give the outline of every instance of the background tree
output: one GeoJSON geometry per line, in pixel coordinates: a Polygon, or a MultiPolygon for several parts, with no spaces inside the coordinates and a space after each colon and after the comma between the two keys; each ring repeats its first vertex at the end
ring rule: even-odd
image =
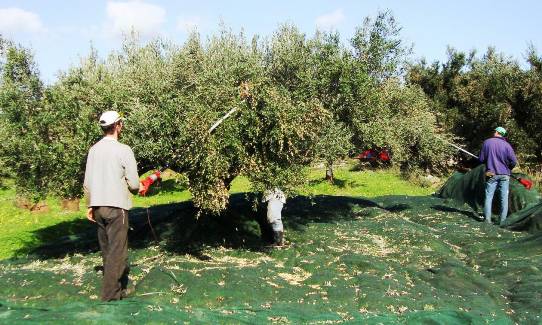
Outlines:
{"type": "Polygon", "coordinates": [[[349,60],[345,60],[345,71],[343,91],[343,98],[347,99],[349,107],[343,110],[343,120],[349,127],[353,135],[353,141],[358,150],[387,148],[392,154],[392,164],[398,165],[405,171],[420,169],[436,172],[444,171],[446,158],[450,151],[439,138],[448,138],[437,126],[432,103],[427,101],[424,93],[417,88],[406,85],[402,82],[412,50],[411,46],[405,45],[400,35],[401,28],[389,10],[378,13],[374,19],[367,17],[351,39],[352,52],[349,60]]]}
{"type": "Polygon", "coordinates": [[[376,80],[381,82],[393,77],[401,77],[405,71],[407,59],[412,52],[412,46],[405,45],[403,40],[400,35],[402,27],[397,23],[390,10],[378,12],[375,18],[367,17],[364,20],[362,25],[356,29],[355,33],[351,40],[351,44],[354,49],[354,54],[356,58],[366,70],[369,75],[376,80]]]}
{"type": "Polygon", "coordinates": [[[542,58],[537,52],[535,48],[531,45],[528,49],[526,55],[529,69],[523,73],[523,76],[520,89],[516,95],[516,100],[513,111],[514,119],[516,126],[512,126],[511,130],[514,135],[514,143],[523,143],[524,156],[530,156],[530,160],[540,163],[542,160],[542,133],[539,131],[542,130],[542,58]],[[516,134],[516,129],[523,131],[516,134]]]}
{"type": "Polygon", "coordinates": [[[448,135],[439,132],[435,116],[432,112],[431,102],[425,96],[419,87],[411,86],[405,86],[395,81],[391,80],[381,85],[376,93],[377,98],[367,109],[358,111],[359,113],[353,116],[353,122],[356,127],[356,136],[360,142],[371,144],[371,148],[384,148],[390,150],[392,157],[392,162],[406,172],[417,170],[436,172],[443,172],[447,169],[446,162],[451,150],[441,139],[447,139],[448,135]]]}
{"type": "Polygon", "coordinates": [[[352,149],[352,145],[351,141],[352,135],[349,129],[341,123],[334,120],[331,120],[329,124],[324,129],[324,134],[321,135],[315,149],[319,159],[324,161],[326,169],[326,179],[333,183],[334,179],[333,165],[338,159],[346,157],[352,149]]]}
{"type": "Polygon", "coordinates": [[[73,68],[66,73],[61,73],[57,82],[48,88],[42,101],[45,108],[53,120],[49,126],[51,142],[52,164],[57,167],[49,182],[52,193],[64,199],[79,199],[83,194],[82,181],[83,183],[86,161],[86,156],[89,148],[102,137],[102,133],[96,122],[101,113],[116,106],[111,95],[111,77],[97,56],[96,52],[92,51],[88,58],[84,59],[79,67],[73,68]]]}
{"type": "Polygon", "coordinates": [[[0,133],[3,137],[0,155],[3,161],[16,176],[17,195],[30,199],[33,204],[44,198],[47,193],[49,178],[53,169],[50,149],[51,145],[50,130],[51,117],[41,103],[44,93],[44,88],[38,76],[38,72],[31,53],[27,50],[2,39],[0,49],[2,58],[0,70],[2,74],[0,85],[0,133]]]}
{"type": "Polygon", "coordinates": [[[537,130],[540,125],[540,71],[537,67],[537,54],[532,47],[528,54],[529,70],[522,69],[517,61],[489,48],[483,56],[479,57],[473,52],[466,54],[449,48],[447,61],[441,64],[437,62],[430,65],[423,61],[411,67],[408,76],[408,83],[419,85],[431,99],[437,111],[439,124],[443,129],[460,137],[471,151],[478,151],[484,139],[492,134],[495,127],[501,125],[509,130],[508,138],[523,158],[539,160],[541,148],[537,130]]]}

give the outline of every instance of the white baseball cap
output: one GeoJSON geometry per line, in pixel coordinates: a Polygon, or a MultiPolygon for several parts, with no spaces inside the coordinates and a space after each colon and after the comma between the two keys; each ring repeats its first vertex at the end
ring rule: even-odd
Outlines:
{"type": "Polygon", "coordinates": [[[100,126],[104,126],[103,127],[111,125],[117,122],[122,119],[119,113],[115,111],[105,111],[100,117],[99,122],[100,126]]]}

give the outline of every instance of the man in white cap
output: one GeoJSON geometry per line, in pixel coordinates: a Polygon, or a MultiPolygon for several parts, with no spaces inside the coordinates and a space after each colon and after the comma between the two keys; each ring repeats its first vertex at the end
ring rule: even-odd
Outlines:
{"type": "Polygon", "coordinates": [[[126,294],[126,288],[128,280],[127,249],[128,217],[128,211],[132,206],[131,196],[130,192],[136,194],[140,187],[137,165],[132,148],[118,141],[123,125],[122,119],[118,112],[112,111],[106,111],[100,116],[99,123],[104,133],[104,137],[90,148],[87,159],[84,184],[88,207],[87,218],[98,225],[98,240],[102,252],[103,264],[103,279],[101,299],[104,301],[119,300],[126,294]]]}
{"type": "Polygon", "coordinates": [[[500,197],[500,223],[502,226],[506,219],[508,211],[509,182],[511,171],[517,163],[517,159],[511,145],[507,142],[505,137],[507,132],[503,127],[496,127],[493,137],[484,141],[479,157],[480,162],[484,163],[486,167],[485,201],[484,206],[484,215],[486,223],[491,223],[492,211],[492,204],[494,193],[498,187],[500,197]]]}

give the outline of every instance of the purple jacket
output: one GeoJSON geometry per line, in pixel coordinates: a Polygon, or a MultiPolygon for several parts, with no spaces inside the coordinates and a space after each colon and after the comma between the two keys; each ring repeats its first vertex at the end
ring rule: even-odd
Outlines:
{"type": "Polygon", "coordinates": [[[513,149],[509,143],[503,137],[493,137],[484,141],[479,157],[479,161],[486,164],[486,170],[493,172],[498,175],[510,175],[511,171],[518,162],[513,149]]]}

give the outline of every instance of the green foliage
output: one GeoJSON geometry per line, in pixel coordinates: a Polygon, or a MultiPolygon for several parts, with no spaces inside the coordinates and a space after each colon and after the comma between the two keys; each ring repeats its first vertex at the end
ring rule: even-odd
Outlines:
{"type": "Polygon", "coordinates": [[[450,152],[449,148],[441,139],[446,135],[439,135],[435,117],[431,112],[432,108],[430,103],[418,87],[410,86],[405,86],[393,81],[388,81],[379,88],[377,100],[374,101],[373,106],[368,106],[366,110],[361,111],[352,119],[357,128],[356,136],[361,143],[367,143],[377,148],[386,148],[391,151],[392,161],[406,171],[415,169],[430,170],[438,172],[446,171],[446,162],[450,152]]]}
{"type": "Polygon", "coordinates": [[[374,20],[367,18],[362,27],[358,28],[352,42],[354,53],[340,45],[338,34],[317,33],[312,39],[308,39],[293,26],[282,26],[274,36],[266,57],[269,74],[274,81],[287,87],[296,97],[317,99],[327,109],[333,113],[333,122],[325,126],[318,148],[319,156],[331,168],[334,160],[344,155],[354,146],[359,149],[378,147],[387,147],[395,151],[393,162],[407,170],[414,168],[421,168],[439,172],[444,171],[448,151],[437,137],[439,133],[430,105],[425,101],[424,94],[394,81],[392,77],[402,76],[402,69],[411,50],[404,45],[399,36],[400,28],[390,12],[381,12],[374,20]]]}
{"type": "Polygon", "coordinates": [[[527,52],[527,58],[529,65],[529,69],[524,72],[519,92],[516,103],[512,106],[515,125],[512,124],[513,138],[514,142],[523,145],[526,155],[531,155],[537,158],[537,162],[542,161],[542,133],[539,131],[542,130],[542,58],[531,45],[527,52]]]}
{"type": "Polygon", "coordinates": [[[352,134],[350,130],[340,122],[332,121],[327,127],[323,129],[323,133],[320,137],[315,149],[318,156],[321,160],[323,160],[326,166],[326,178],[332,181],[334,177],[333,170],[333,165],[335,161],[341,158],[345,158],[350,153],[353,148],[351,141],[352,137],[352,134]]]}
{"type": "Polygon", "coordinates": [[[113,105],[113,100],[108,98],[108,88],[103,85],[110,83],[110,78],[104,70],[93,51],[89,57],[82,62],[81,66],[61,75],[57,83],[47,89],[44,104],[52,118],[48,122],[52,140],[53,164],[57,167],[49,184],[52,193],[64,198],[78,198],[82,196],[83,190],[81,185],[83,181],[86,161],[86,155],[90,146],[100,138],[101,132],[95,122],[101,112],[106,110],[113,105]]]}
{"type": "Polygon", "coordinates": [[[33,202],[43,199],[47,193],[49,177],[53,172],[52,160],[50,131],[47,122],[51,117],[45,109],[41,101],[43,97],[43,86],[39,79],[32,55],[28,50],[16,46],[4,40],[0,50],[3,58],[1,67],[2,79],[0,86],[0,132],[3,144],[0,150],[3,164],[7,165],[16,176],[18,194],[29,199],[33,202]]]}
{"type": "Polygon", "coordinates": [[[504,126],[509,132],[509,139],[521,156],[541,159],[542,139],[539,131],[542,126],[542,99],[540,65],[540,59],[535,50],[531,47],[527,55],[530,66],[527,70],[521,68],[518,62],[490,48],[481,58],[474,52],[467,54],[449,48],[447,62],[442,63],[436,62],[430,65],[423,61],[411,67],[408,77],[410,83],[419,85],[432,100],[437,111],[439,123],[445,130],[465,139],[468,148],[476,152],[485,138],[491,136],[495,127],[504,126]]]}
{"type": "Polygon", "coordinates": [[[62,196],[79,196],[86,150],[99,138],[99,131],[95,121],[101,112],[108,109],[116,109],[124,113],[126,121],[122,136],[123,141],[133,147],[141,172],[168,164],[173,170],[186,173],[195,205],[212,212],[220,212],[227,206],[229,183],[241,172],[246,173],[258,189],[279,186],[289,189],[303,179],[302,169],[315,158],[314,146],[331,115],[316,100],[299,100],[281,85],[270,80],[264,72],[263,53],[256,47],[248,46],[243,36],[223,30],[202,46],[196,34],[181,48],[158,41],[142,46],[133,40],[127,41],[121,52],[110,56],[105,62],[99,64],[93,55],[79,68],[70,70],[50,89],[46,98],[47,107],[58,114],[54,119],[60,122],[54,126],[57,158],[56,163],[64,169],[55,177],[55,189],[62,196]],[[239,110],[210,135],[208,131],[209,127],[234,106],[239,110]],[[70,173],[72,182],[60,183],[70,173]]]}
{"type": "Polygon", "coordinates": [[[273,83],[285,88],[299,98],[306,98],[311,95],[306,86],[308,81],[312,76],[310,71],[314,68],[311,64],[310,59],[311,55],[310,48],[307,42],[306,36],[299,31],[298,28],[292,25],[282,25],[274,34],[269,43],[265,46],[264,53],[264,62],[266,71],[273,83]]]}
{"type": "Polygon", "coordinates": [[[396,77],[402,75],[407,58],[412,53],[412,46],[406,46],[400,36],[401,29],[390,10],[379,12],[375,18],[367,17],[364,20],[362,26],[358,27],[350,43],[354,49],[356,58],[365,68],[369,75],[379,81],[383,81],[391,77],[396,77]]]}
{"type": "MultiPolygon", "coordinates": [[[[398,74],[399,64],[405,53],[403,45],[395,43],[399,29],[390,13],[378,15],[373,25],[366,21],[367,31],[374,29],[375,36],[367,38],[366,51],[381,68],[376,74],[366,69],[368,63],[359,56],[363,47],[358,46],[356,54],[341,46],[339,34],[318,32],[313,38],[308,38],[292,25],[281,26],[271,39],[260,42],[256,37],[249,42],[242,33],[237,35],[225,28],[203,43],[196,32],[181,46],[156,40],[144,45],[129,37],[118,52],[111,53],[105,60],[100,60],[94,51],[76,67],[62,74],[55,84],[44,88],[30,66],[25,71],[23,62],[19,64],[28,77],[19,78],[20,72],[4,75],[1,94],[4,113],[3,133],[12,134],[10,150],[0,155],[4,157],[20,149],[29,154],[17,163],[36,161],[35,170],[22,165],[16,168],[19,188],[23,191],[30,189],[43,197],[48,192],[66,198],[80,197],[87,149],[100,138],[101,132],[96,122],[101,112],[113,109],[125,114],[125,124],[120,140],[133,147],[141,173],[167,165],[172,169],[185,174],[196,206],[214,213],[223,212],[228,202],[228,190],[233,179],[242,173],[247,176],[255,190],[260,191],[277,186],[288,192],[307,178],[303,168],[316,160],[324,160],[330,168],[335,160],[345,156],[354,145],[359,148],[389,145],[397,154],[397,164],[439,169],[437,149],[429,150],[426,143],[436,130],[431,126],[434,119],[417,93],[400,84],[396,84],[392,95],[380,94],[392,88],[382,85],[386,78],[398,74]],[[418,121],[416,143],[405,145],[407,136],[397,131],[412,128],[418,121]],[[210,134],[208,128],[233,107],[238,110],[210,134]],[[32,137],[23,138],[16,127],[21,124],[31,131],[32,137]],[[385,128],[367,128],[383,119],[388,120],[385,128]],[[415,109],[407,109],[409,99],[414,99],[415,109]],[[24,102],[26,111],[15,109],[24,102]],[[402,103],[396,110],[394,101],[402,103]],[[401,140],[389,139],[401,135],[401,140]]],[[[9,57],[2,70],[11,69],[13,58],[9,57]]]]}
{"type": "Polygon", "coordinates": [[[406,64],[412,48],[404,44],[400,36],[401,28],[389,10],[378,14],[374,19],[366,18],[362,26],[358,27],[351,41],[353,52],[343,56],[338,99],[335,111],[339,120],[348,126],[353,135],[352,142],[358,150],[374,148],[388,148],[392,154],[392,163],[406,171],[421,169],[439,173],[445,171],[449,151],[439,138],[448,138],[437,127],[434,109],[426,99],[424,94],[415,87],[411,87],[400,82],[406,64]]]}
{"type": "MultiPolygon", "coordinates": [[[[344,108],[345,103],[341,98],[341,78],[343,74],[345,59],[348,54],[340,45],[338,34],[329,34],[318,32],[312,39],[308,39],[295,26],[283,25],[275,34],[266,51],[265,59],[267,72],[273,82],[280,86],[286,87],[293,97],[306,101],[311,101],[333,113],[333,117],[328,118],[315,135],[318,140],[314,153],[317,158],[324,160],[331,173],[333,162],[338,159],[345,156],[351,148],[351,134],[347,127],[340,122],[340,113],[344,108]]],[[[296,171],[290,175],[285,175],[286,179],[296,179],[296,171]]]]}

